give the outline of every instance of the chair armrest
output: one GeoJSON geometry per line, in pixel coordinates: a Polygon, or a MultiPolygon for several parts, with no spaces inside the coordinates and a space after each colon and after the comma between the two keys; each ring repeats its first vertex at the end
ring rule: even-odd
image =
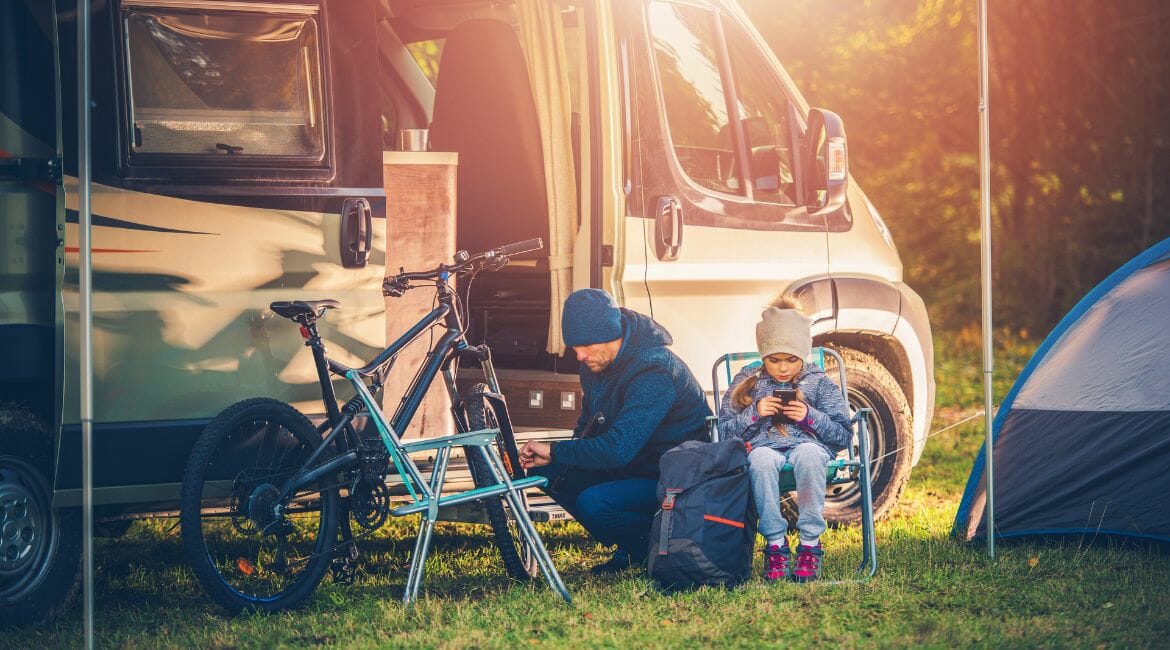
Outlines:
{"type": "Polygon", "coordinates": [[[498,428],[481,430],[444,436],[420,439],[402,443],[401,447],[408,453],[417,451],[444,448],[458,445],[465,446],[485,446],[493,443],[499,432],[498,428]]]}

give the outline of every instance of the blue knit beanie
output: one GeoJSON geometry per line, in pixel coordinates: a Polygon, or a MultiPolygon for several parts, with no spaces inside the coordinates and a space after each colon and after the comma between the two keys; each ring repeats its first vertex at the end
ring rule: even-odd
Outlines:
{"type": "Polygon", "coordinates": [[[600,289],[588,288],[573,292],[565,301],[562,314],[562,331],[565,344],[570,347],[582,346],[611,341],[621,338],[622,334],[621,314],[613,298],[606,292],[600,289]]]}

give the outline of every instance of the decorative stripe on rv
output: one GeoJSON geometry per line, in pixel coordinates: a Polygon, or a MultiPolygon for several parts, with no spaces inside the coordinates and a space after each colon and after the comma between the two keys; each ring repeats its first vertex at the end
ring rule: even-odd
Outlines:
{"type": "MultiPolygon", "coordinates": [[[[101,215],[93,214],[91,220],[93,226],[116,228],[131,230],[167,233],[180,234],[209,235],[218,235],[214,233],[168,228],[143,224],[114,218],[101,215]]],[[[76,209],[66,209],[66,222],[71,223],[79,223],[79,216],[76,209]]]]}
{"type": "MultiPolygon", "coordinates": [[[[90,252],[97,253],[155,253],[160,251],[156,250],[134,249],[113,249],[93,248],[90,252]]],[[[80,252],[80,247],[66,247],[65,249],[66,253],[76,253],[80,252]]]]}

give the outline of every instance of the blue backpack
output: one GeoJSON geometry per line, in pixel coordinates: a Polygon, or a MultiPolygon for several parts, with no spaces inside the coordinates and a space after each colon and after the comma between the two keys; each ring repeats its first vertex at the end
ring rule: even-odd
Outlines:
{"type": "Polygon", "coordinates": [[[756,530],[756,517],[752,502],[746,447],[738,438],[717,442],[687,441],[667,451],[661,458],[657,493],[661,506],[652,523],[649,539],[648,572],[660,588],[668,591],[708,585],[734,586],[750,578],[756,530]]]}

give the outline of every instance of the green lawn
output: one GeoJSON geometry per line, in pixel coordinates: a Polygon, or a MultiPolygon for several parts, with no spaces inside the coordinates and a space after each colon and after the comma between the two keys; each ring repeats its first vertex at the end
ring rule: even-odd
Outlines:
{"type": "MultiPolygon", "coordinates": [[[[521,586],[505,580],[484,527],[440,525],[428,570],[425,597],[413,611],[406,611],[399,602],[411,545],[413,520],[395,522],[363,545],[365,565],[354,586],[338,586],[326,579],[303,611],[227,619],[204,595],[185,565],[176,527],[168,520],[136,524],[124,539],[97,541],[96,647],[266,648],[329,645],[348,647],[500,647],[557,646],[644,647],[797,645],[971,647],[1167,647],[1170,640],[1170,555],[1165,547],[1084,539],[1001,544],[997,561],[987,560],[983,547],[955,543],[947,537],[973,454],[983,439],[980,419],[933,437],[895,514],[878,525],[879,572],[866,584],[765,585],[758,579],[737,590],[706,589],[674,596],[659,595],[648,580],[633,574],[607,579],[590,578],[587,567],[606,556],[575,524],[542,526],[541,531],[576,601],[568,608],[541,582],[521,586]]],[[[979,409],[981,399],[978,333],[947,337],[938,342],[939,407],[935,431],[979,409]]],[[[79,607],[47,630],[0,632],[1,647],[48,648],[78,646],[82,631],[79,607]]],[[[830,577],[846,577],[859,556],[860,536],[856,529],[832,530],[825,536],[830,577]]],[[[1035,344],[1008,339],[997,354],[997,400],[1005,392],[1035,344]]]]}

